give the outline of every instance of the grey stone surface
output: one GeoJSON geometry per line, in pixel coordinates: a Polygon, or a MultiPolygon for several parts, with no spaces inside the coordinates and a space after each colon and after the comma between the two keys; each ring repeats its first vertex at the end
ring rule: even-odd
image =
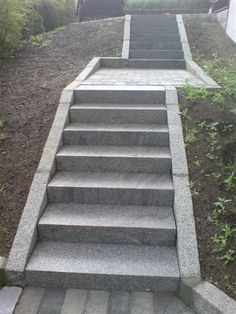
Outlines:
{"type": "Polygon", "coordinates": [[[125,58],[129,59],[129,54],[130,38],[130,29],[131,19],[131,15],[127,15],[125,16],[124,31],[123,40],[122,57],[125,58]]]}
{"type": "Polygon", "coordinates": [[[130,50],[130,58],[133,59],[183,59],[183,52],[180,50],[130,50]]]}
{"type": "Polygon", "coordinates": [[[109,302],[108,313],[111,314],[130,314],[130,293],[126,291],[112,291],[110,294],[109,298],[109,302]]]}
{"type": "Polygon", "coordinates": [[[37,229],[36,231],[37,222],[47,204],[47,184],[49,180],[49,173],[37,173],[34,177],[27,200],[17,231],[17,233],[12,246],[6,267],[6,274],[8,282],[12,284],[20,285],[24,284],[24,278],[23,274],[25,266],[28,260],[37,240],[37,229]]]}
{"type": "Polygon", "coordinates": [[[62,172],[55,175],[55,176],[48,186],[48,196],[49,202],[63,203],[72,202],[78,203],[120,205],[149,205],[172,206],[173,198],[173,188],[171,179],[169,175],[134,174],[110,173],[82,173],[62,172]]]}
{"type": "Polygon", "coordinates": [[[157,26],[148,25],[140,24],[142,25],[136,24],[135,27],[131,25],[131,28],[132,34],[141,34],[145,35],[148,34],[156,34],[158,30],[159,31],[164,35],[164,34],[168,35],[169,34],[178,34],[179,32],[178,28],[176,22],[175,24],[171,26],[164,25],[155,25],[157,26]]]}
{"type": "Polygon", "coordinates": [[[105,86],[83,85],[75,90],[75,102],[88,103],[135,103],[144,104],[142,103],[151,104],[163,104],[165,99],[165,95],[163,87],[138,87],[140,88],[129,86],[122,86],[124,87],[116,86],[105,86]]]}
{"type": "Polygon", "coordinates": [[[137,244],[175,246],[176,234],[176,228],[172,208],[165,207],[119,206],[93,205],[58,204],[50,204],[40,219],[38,226],[40,238],[45,241],[59,241],[104,243],[137,244]]]}
{"type": "Polygon", "coordinates": [[[203,281],[196,285],[192,289],[192,306],[194,311],[199,314],[229,314],[236,313],[236,302],[224,293],[214,286],[206,281],[203,281]]]}
{"type": "Polygon", "coordinates": [[[133,292],[131,295],[131,309],[130,313],[133,314],[154,314],[153,301],[153,294],[151,293],[137,292],[133,292]]]}
{"type": "Polygon", "coordinates": [[[46,289],[44,292],[44,294],[42,300],[40,304],[39,309],[37,314],[57,314],[61,312],[62,307],[65,295],[65,291],[64,290],[54,289],[46,289]]]}
{"type": "Polygon", "coordinates": [[[199,260],[196,234],[194,217],[193,212],[192,200],[189,185],[188,177],[177,176],[173,176],[173,180],[175,193],[174,202],[174,212],[176,221],[177,229],[177,247],[179,264],[181,276],[183,278],[199,278],[201,277],[199,260]]]}
{"type": "Polygon", "coordinates": [[[53,242],[43,242],[37,244],[36,248],[26,268],[26,281],[28,285],[38,285],[45,286],[50,285],[56,287],[75,287],[85,289],[89,287],[93,289],[115,289],[120,290],[124,289],[143,290],[149,289],[152,291],[177,291],[179,283],[179,273],[177,257],[175,248],[151,246],[94,244],[69,243],[53,242]]]}
{"type": "Polygon", "coordinates": [[[8,287],[6,286],[1,289],[0,290],[0,314],[13,314],[13,312],[15,308],[20,296],[22,292],[22,288],[16,287],[8,287]]]}
{"type": "Polygon", "coordinates": [[[109,104],[104,105],[102,104],[80,104],[70,107],[70,122],[93,123],[119,123],[123,124],[125,123],[146,124],[150,123],[151,124],[157,123],[162,124],[166,124],[166,107],[163,105],[139,105],[119,104],[121,105],[109,104]]]}
{"type": "Polygon", "coordinates": [[[141,173],[171,173],[171,161],[169,149],[165,147],[144,147],[140,146],[136,147],[110,146],[81,146],[65,145],[57,155],[57,171],[78,171],[99,172],[118,172],[141,173]]]}
{"type": "Polygon", "coordinates": [[[109,293],[106,291],[89,291],[88,300],[85,310],[85,313],[88,314],[107,314],[107,312],[109,293]]]}
{"type": "Polygon", "coordinates": [[[161,42],[178,42],[180,41],[180,37],[178,33],[168,34],[163,34],[160,28],[160,32],[152,33],[142,34],[144,33],[138,33],[134,34],[132,31],[131,37],[131,41],[140,42],[152,42],[156,41],[161,42]]]}
{"type": "Polygon", "coordinates": [[[152,60],[146,59],[148,60],[142,59],[131,59],[129,62],[129,67],[138,69],[136,68],[157,69],[184,69],[186,68],[185,61],[183,60],[169,60],[171,59],[163,60],[152,60]]]}
{"type": "Polygon", "coordinates": [[[150,43],[146,42],[132,42],[131,40],[130,45],[130,49],[133,50],[181,50],[182,46],[181,43],[177,42],[154,42],[150,43]]]}
{"type": "Polygon", "coordinates": [[[68,289],[66,292],[64,302],[62,307],[61,314],[84,314],[85,312],[85,306],[87,301],[88,295],[88,291],[84,290],[74,289],[68,289]]]}
{"type": "Polygon", "coordinates": [[[198,79],[188,71],[179,69],[172,70],[170,69],[145,69],[123,68],[117,68],[112,70],[106,68],[102,68],[95,73],[88,79],[84,81],[82,86],[87,85],[99,85],[103,84],[108,86],[113,85],[122,87],[127,86],[137,86],[141,87],[146,86],[171,86],[182,87],[188,81],[189,84],[196,86],[205,86],[205,84],[202,80],[198,79]]]}
{"type": "Polygon", "coordinates": [[[153,295],[153,299],[154,313],[157,314],[164,314],[167,307],[170,303],[173,298],[174,298],[174,294],[169,292],[164,292],[166,293],[154,293],[153,295]]]}
{"type": "Polygon", "coordinates": [[[38,288],[32,287],[28,288],[28,287],[24,289],[23,292],[14,312],[14,314],[37,314],[39,309],[40,304],[44,294],[45,290],[44,288],[38,288]]]}
{"type": "Polygon", "coordinates": [[[147,125],[125,124],[121,125],[117,124],[78,124],[74,123],[67,126],[64,130],[64,145],[95,145],[102,146],[109,145],[113,147],[114,143],[118,146],[168,146],[169,142],[169,135],[168,131],[167,126],[163,125],[147,125]]]}

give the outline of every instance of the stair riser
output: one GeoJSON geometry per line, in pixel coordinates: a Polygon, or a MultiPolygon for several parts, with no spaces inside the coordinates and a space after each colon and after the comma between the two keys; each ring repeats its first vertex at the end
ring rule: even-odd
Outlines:
{"type": "Polygon", "coordinates": [[[184,58],[183,53],[182,51],[154,51],[142,50],[138,51],[133,50],[135,51],[130,51],[129,57],[135,59],[182,59],[184,58]]]}
{"type": "Polygon", "coordinates": [[[100,172],[135,173],[157,173],[162,174],[171,172],[171,160],[168,158],[152,158],[114,157],[100,157],[78,156],[57,156],[57,171],[63,171],[100,172]]]}
{"type": "Polygon", "coordinates": [[[166,110],[115,110],[107,109],[109,110],[103,109],[75,109],[71,108],[70,113],[70,118],[71,122],[92,123],[112,123],[119,124],[119,123],[123,124],[125,123],[130,124],[134,123],[135,124],[167,124],[167,115],[166,110]]]}
{"type": "Polygon", "coordinates": [[[103,146],[107,145],[126,146],[169,146],[169,136],[168,132],[125,132],[112,131],[114,132],[102,131],[104,132],[98,131],[73,131],[66,130],[64,133],[64,144],[75,145],[94,145],[103,146]]]}
{"type": "Polygon", "coordinates": [[[65,226],[40,225],[40,223],[38,227],[40,239],[44,241],[52,241],[73,242],[96,243],[121,244],[149,245],[168,246],[175,246],[176,242],[176,230],[164,229],[157,229],[131,228],[133,229],[126,228],[122,228],[87,226],[65,226]]]}
{"type": "Polygon", "coordinates": [[[158,34],[169,35],[178,35],[179,33],[178,27],[176,26],[170,27],[158,25],[155,27],[149,26],[139,26],[135,27],[131,26],[131,35],[144,35],[148,34],[148,35],[152,34],[154,35],[158,34]]]}
{"type": "Polygon", "coordinates": [[[154,34],[132,34],[131,32],[131,41],[136,42],[141,42],[145,41],[154,42],[180,42],[180,36],[177,34],[172,35],[170,34],[166,35],[154,34]]]}
{"type": "Polygon", "coordinates": [[[130,90],[128,91],[122,90],[75,90],[74,95],[75,93],[75,103],[114,103],[127,104],[165,104],[165,91],[149,91],[151,90],[143,91],[145,90],[134,91],[130,90]]]}
{"type": "Polygon", "coordinates": [[[48,272],[44,272],[30,271],[26,270],[25,274],[26,286],[61,288],[67,288],[65,289],[74,288],[80,289],[109,290],[128,290],[145,291],[149,290],[155,292],[177,292],[179,288],[180,279],[176,277],[171,278],[167,277],[150,277],[128,276],[93,274],[88,275],[76,273],[48,272]]]}
{"type": "Polygon", "coordinates": [[[160,69],[185,69],[186,67],[185,61],[183,60],[144,60],[132,59],[131,61],[130,59],[129,66],[131,68],[144,68],[155,69],[153,68],[160,69]]]}
{"type": "Polygon", "coordinates": [[[173,189],[159,190],[152,190],[148,189],[144,190],[140,189],[130,189],[102,188],[95,188],[65,187],[52,187],[48,186],[48,199],[49,203],[66,203],[93,204],[121,205],[132,205],[169,206],[173,206],[173,189]]]}
{"type": "Polygon", "coordinates": [[[132,18],[131,23],[131,27],[133,28],[140,27],[141,25],[144,27],[159,27],[157,26],[164,28],[178,28],[176,20],[158,20],[160,21],[151,18],[147,19],[148,18],[141,20],[137,21],[132,18]]]}
{"type": "Polygon", "coordinates": [[[164,43],[166,42],[160,43],[140,43],[131,42],[130,47],[131,50],[181,50],[182,48],[181,44],[179,43],[164,43]]]}

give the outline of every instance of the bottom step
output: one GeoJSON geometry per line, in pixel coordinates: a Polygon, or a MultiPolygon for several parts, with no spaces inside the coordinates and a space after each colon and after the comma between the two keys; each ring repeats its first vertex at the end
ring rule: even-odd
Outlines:
{"type": "Polygon", "coordinates": [[[168,247],[133,245],[88,244],[80,243],[50,242],[39,242],[36,247],[26,268],[25,275],[26,285],[48,287],[73,288],[107,290],[116,289],[114,290],[165,291],[174,292],[178,291],[180,277],[176,252],[176,248],[168,247]]]}

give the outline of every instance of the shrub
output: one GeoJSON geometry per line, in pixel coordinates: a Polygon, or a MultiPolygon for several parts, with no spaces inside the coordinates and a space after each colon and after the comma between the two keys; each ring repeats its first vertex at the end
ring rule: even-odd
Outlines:
{"type": "Polygon", "coordinates": [[[24,2],[17,0],[0,0],[0,57],[4,57],[10,53],[14,48],[18,47],[22,36],[22,30],[25,23],[25,19],[24,2]]]}

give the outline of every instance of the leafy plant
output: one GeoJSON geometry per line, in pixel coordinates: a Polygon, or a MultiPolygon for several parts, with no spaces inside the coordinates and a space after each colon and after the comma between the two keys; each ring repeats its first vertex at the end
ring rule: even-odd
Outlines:
{"type": "Polygon", "coordinates": [[[225,265],[226,265],[234,261],[235,259],[235,251],[231,249],[229,249],[221,258],[221,260],[223,260],[225,265]]]}
{"type": "Polygon", "coordinates": [[[190,102],[194,103],[201,100],[206,100],[209,96],[210,94],[206,87],[197,88],[188,83],[186,83],[183,88],[183,92],[184,90],[186,100],[190,101],[190,102]]]}
{"type": "Polygon", "coordinates": [[[187,145],[191,145],[193,144],[197,141],[196,134],[197,133],[195,129],[187,129],[185,134],[184,141],[186,145],[187,147],[187,145]]]}

